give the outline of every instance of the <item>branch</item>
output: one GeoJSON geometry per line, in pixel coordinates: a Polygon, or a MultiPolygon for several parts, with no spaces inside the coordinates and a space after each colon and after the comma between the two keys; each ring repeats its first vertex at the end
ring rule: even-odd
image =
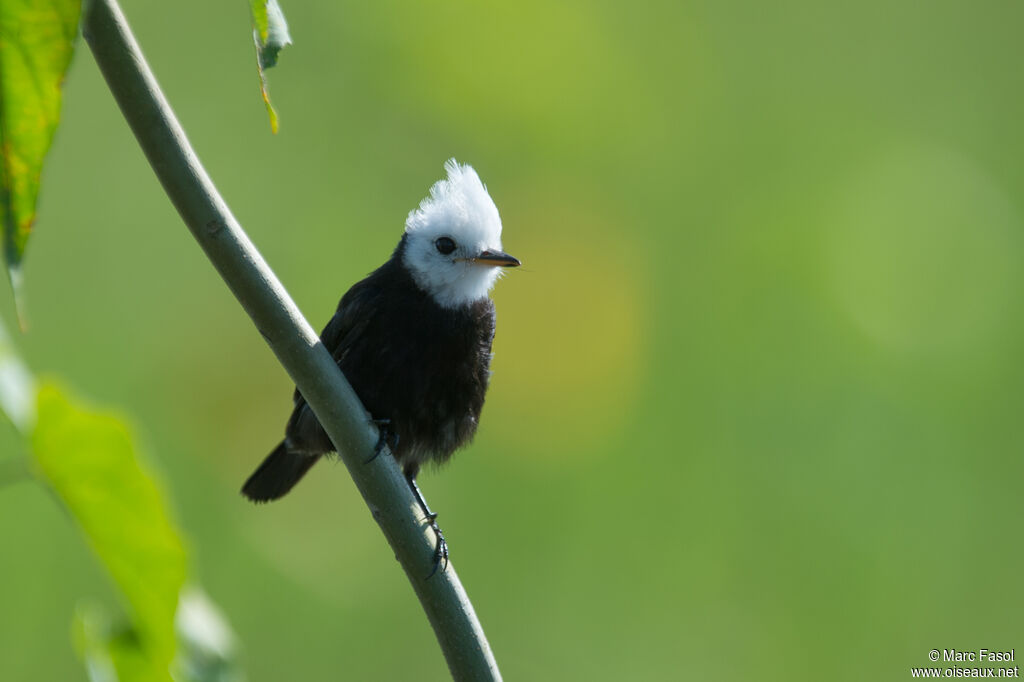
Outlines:
{"type": "Polygon", "coordinates": [[[431,623],[455,680],[501,680],[499,670],[470,602],[452,566],[426,579],[432,564],[435,539],[411,493],[408,484],[392,457],[380,457],[367,464],[379,436],[362,404],[331,357],[231,213],[198,160],[145,61],[115,0],[94,0],[86,5],[82,31],[115,99],[163,187],[196,240],[250,317],[323,425],[409,579],[431,623]]]}

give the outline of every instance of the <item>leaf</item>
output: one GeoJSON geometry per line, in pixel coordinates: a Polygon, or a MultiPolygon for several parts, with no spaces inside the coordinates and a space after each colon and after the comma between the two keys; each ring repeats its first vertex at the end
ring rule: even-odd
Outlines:
{"type": "Polygon", "coordinates": [[[240,682],[244,678],[237,665],[235,636],[226,620],[215,604],[199,588],[187,587],[181,596],[176,620],[179,648],[175,679],[197,682],[240,682]]]}
{"type": "Polygon", "coordinates": [[[0,226],[3,236],[5,261],[17,302],[20,285],[20,268],[24,252],[34,222],[42,166],[59,120],[62,81],[71,60],[80,12],[80,0],[3,0],[0,4],[0,226]]]}
{"type": "MultiPolygon", "coordinates": [[[[186,587],[181,594],[175,624],[180,648],[171,675],[176,682],[242,682],[245,678],[237,666],[235,636],[221,613],[202,591],[194,587],[186,587]]],[[[91,682],[168,680],[167,672],[156,666],[143,649],[136,631],[126,624],[112,622],[105,610],[97,604],[89,603],[77,606],[73,624],[73,638],[91,682]]]]}
{"type": "Polygon", "coordinates": [[[144,682],[167,682],[172,679],[167,671],[160,668],[152,659],[147,656],[135,631],[129,627],[112,623],[105,610],[97,604],[90,603],[78,605],[73,620],[73,637],[78,651],[85,664],[88,677],[91,682],[116,682],[121,681],[144,682]]]}
{"type": "Polygon", "coordinates": [[[286,20],[277,0],[250,0],[260,67],[264,69],[270,68],[276,65],[278,53],[286,46],[292,44],[286,20]]]}
{"type": "Polygon", "coordinates": [[[129,644],[136,639],[146,663],[169,677],[176,649],[174,622],[180,593],[185,581],[186,557],[182,539],[168,515],[165,497],[137,452],[125,425],[116,417],[83,408],[69,399],[54,383],[46,382],[38,390],[37,425],[31,438],[33,454],[40,473],[65,504],[126,599],[134,629],[121,631],[112,641],[117,645],[115,652],[134,668],[143,665],[132,657],[129,644]]]}
{"type": "Polygon", "coordinates": [[[0,409],[23,435],[30,433],[34,425],[36,416],[36,392],[35,379],[17,354],[4,326],[0,323],[0,409]]]}
{"type": "Polygon", "coordinates": [[[286,46],[292,44],[286,21],[277,0],[250,0],[250,4],[253,27],[254,41],[257,53],[257,65],[261,92],[270,120],[272,132],[276,134],[279,128],[278,117],[270,101],[265,70],[276,65],[279,52],[286,46]]]}
{"type": "Polygon", "coordinates": [[[235,635],[218,609],[197,587],[184,588],[187,560],[183,542],[171,519],[165,499],[152,472],[148,471],[122,421],[111,415],[90,411],[70,399],[52,382],[45,382],[38,390],[36,379],[23,364],[0,321],[0,408],[30,443],[33,459],[0,459],[0,483],[32,472],[56,493],[118,585],[132,618],[112,620],[103,608],[94,604],[78,605],[73,623],[73,637],[91,682],[143,681],[147,682],[237,682],[243,679],[235,657],[235,635]]]}

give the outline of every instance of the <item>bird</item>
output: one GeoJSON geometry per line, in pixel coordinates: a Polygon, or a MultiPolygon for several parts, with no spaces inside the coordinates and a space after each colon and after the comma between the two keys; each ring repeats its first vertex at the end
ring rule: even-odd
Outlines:
{"type": "MultiPolygon", "coordinates": [[[[447,567],[448,549],[443,535],[415,480],[425,464],[442,464],[474,438],[491,376],[492,345],[495,333],[495,306],[488,294],[506,269],[522,265],[518,259],[502,251],[502,223],[496,206],[474,168],[450,158],[444,165],[447,177],[435,183],[416,209],[409,212],[401,238],[389,259],[343,294],[335,313],[319,336],[381,431],[373,459],[388,445],[436,536],[432,576],[441,562],[447,567]]],[[[297,388],[283,438],[243,485],[242,495],[257,503],[281,498],[323,457],[336,448],[297,388]]]]}

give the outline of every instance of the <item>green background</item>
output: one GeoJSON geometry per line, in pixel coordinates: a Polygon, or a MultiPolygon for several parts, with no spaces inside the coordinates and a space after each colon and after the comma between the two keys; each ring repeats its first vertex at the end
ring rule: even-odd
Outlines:
{"type": "MultiPolygon", "coordinates": [[[[234,212],[315,327],[323,326],[344,289],[388,257],[404,221],[452,156],[475,165],[502,211],[505,249],[525,262],[495,288],[499,319],[491,392],[477,439],[448,469],[421,479],[507,679],[905,680],[931,649],[1024,648],[1021,519],[1024,293],[1024,151],[1019,2],[556,3],[286,3],[294,43],[268,75],[282,130],[273,138],[259,97],[246,3],[126,1],[123,9],[194,145],[234,212]]],[[[446,667],[411,590],[341,465],[323,464],[285,501],[256,509],[236,493],[244,478],[279,439],[289,410],[291,383],[173,212],[81,42],[66,85],[64,118],[44,175],[39,218],[25,266],[30,331],[17,340],[30,365],[131,416],[147,452],[163,470],[200,579],[239,635],[250,680],[445,679],[446,667]]],[[[71,614],[81,597],[115,600],[108,580],[61,509],[38,486],[19,484],[0,490],[0,679],[79,680],[86,676],[69,643],[71,614]]],[[[3,426],[0,451],[15,453],[21,441],[3,426]]],[[[2,316],[14,328],[9,296],[2,316]]]]}

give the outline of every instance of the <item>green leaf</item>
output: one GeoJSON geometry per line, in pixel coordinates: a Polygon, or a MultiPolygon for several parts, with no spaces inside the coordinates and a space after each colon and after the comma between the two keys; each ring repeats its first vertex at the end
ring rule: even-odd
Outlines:
{"type": "Polygon", "coordinates": [[[43,383],[38,392],[37,425],[31,439],[33,453],[40,473],[64,503],[124,595],[135,628],[118,631],[113,652],[134,668],[151,665],[168,679],[176,648],[174,620],[186,572],[186,555],[180,535],[167,514],[166,498],[140,457],[124,424],[117,417],[83,408],[68,398],[55,384],[43,383]],[[147,663],[135,661],[129,644],[136,641],[147,663]]]}
{"type": "MultiPolygon", "coordinates": [[[[175,623],[179,645],[172,676],[176,682],[242,682],[244,677],[237,665],[235,636],[220,611],[201,590],[187,586],[181,595],[175,623]]],[[[136,630],[126,624],[112,621],[103,606],[86,602],[77,607],[73,623],[73,638],[77,649],[86,666],[87,673],[91,682],[168,680],[166,670],[161,669],[146,655],[136,630]]]]}
{"type": "Polygon", "coordinates": [[[0,4],[0,224],[8,273],[17,298],[20,280],[20,265],[34,221],[42,166],[59,120],[62,81],[71,60],[80,12],[80,0],[3,0],[0,4]]]}
{"type": "Polygon", "coordinates": [[[172,679],[166,670],[159,667],[156,662],[146,655],[136,631],[130,627],[113,623],[104,609],[95,603],[79,604],[76,610],[73,622],[73,637],[78,651],[85,664],[88,677],[91,682],[116,682],[121,681],[144,682],[166,682],[172,679]]]}
{"type": "Polygon", "coordinates": [[[170,682],[240,682],[243,678],[235,658],[235,636],[216,606],[195,586],[184,589],[186,557],[182,539],[170,519],[167,504],[157,482],[136,449],[122,421],[112,415],[94,412],[69,399],[52,381],[37,389],[36,380],[23,364],[0,321],[0,409],[29,441],[33,458],[0,459],[0,484],[34,475],[53,489],[114,579],[127,604],[131,618],[111,619],[104,608],[94,604],[78,605],[73,624],[73,638],[92,682],[170,682]]]}
{"type": "Polygon", "coordinates": [[[279,130],[278,118],[269,98],[266,70],[276,65],[279,53],[286,46],[292,43],[285,18],[277,0],[250,0],[254,39],[257,55],[257,65],[262,97],[268,112],[273,134],[279,130]]]}

